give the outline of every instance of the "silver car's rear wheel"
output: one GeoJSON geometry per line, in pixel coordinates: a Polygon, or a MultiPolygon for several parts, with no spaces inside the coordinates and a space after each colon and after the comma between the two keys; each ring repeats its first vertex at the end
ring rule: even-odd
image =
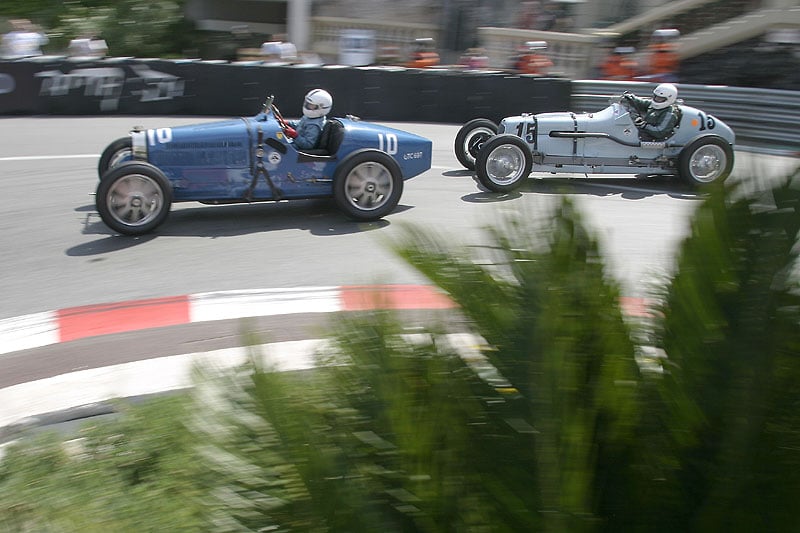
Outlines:
{"type": "Polygon", "coordinates": [[[700,138],[692,143],[681,152],[679,163],[679,173],[682,178],[692,185],[699,186],[725,180],[732,170],[734,155],[730,144],[718,137],[700,138]]]}
{"type": "Polygon", "coordinates": [[[475,119],[468,122],[461,127],[455,138],[454,151],[457,159],[464,167],[470,170],[474,170],[477,153],[488,139],[497,134],[499,128],[495,123],[487,119],[475,119]]]}
{"type": "Polygon", "coordinates": [[[511,135],[498,135],[488,140],[481,149],[476,160],[476,172],[478,179],[482,185],[492,191],[499,192],[508,192],[518,188],[531,172],[532,160],[530,149],[526,143],[518,137],[511,135]]]}

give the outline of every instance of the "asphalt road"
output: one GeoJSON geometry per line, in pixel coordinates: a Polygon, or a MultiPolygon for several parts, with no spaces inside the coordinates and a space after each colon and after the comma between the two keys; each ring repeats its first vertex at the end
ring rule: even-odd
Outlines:
{"type": "MultiPolygon", "coordinates": [[[[215,290],[387,282],[419,282],[423,280],[388,251],[383,240],[394,235],[401,224],[417,224],[471,243],[480,238],[480,226],[493,223],[504,212],[526,209],[539,213],[554,197],[558,187],[533,181],[527,192],[503,198],[479,192],[470,174],[460,169],[452,153],[452,141],[458,126],[414,124],[397,125],[434,139],[433,170],[408,182],[398,210],[382,222],[363,224],[347,221],[327,200],[210,207],[192,203],[174,205],[169,219],[155,234],[137,238],[115,236],[100,221],[93,204],[97,157],[107,143],[125,134],[134,123],[146,126],[173,125],[209,119],[161,117],[35,117],[0,119],[0,172],[4,194],[0,199],[0,247],[3,251],[0,318],[69,306],[215,290]]],[[[642,191],[611,187],[582,187],[572,192],[586,204],[594,226],[611,241],[613,255],[625,256],[620,273],[633,280],[650,267],[663,266],[676,239],[683,235],[686,217],[696,203],[694,196],[674,187],[642,191]]]]}
{"type": "MultiPolygon", "coordinates": [[[[610,268],[628,296],[645,296],[650,284],[669,272],[677,245],[686,234],[689,217],[699,200],[694,191],[670,178],[558,178],[530,179],[522,191],[505,196],[481,192],[470,173],[459,167],[451,147],[459,125],[390,124],[431,138],[434,142],[433,169],[407,182],[398,210],[376,223],[353,223],[338,212],[332,202],[323,200],[220,206],[193,203],[175,204],[168,220],[155,234],[134,238],[115,235],[101,222],[94,208],[97,158],[105,146],[135,125],[150,127],[207,121],[212,118],[182,117],[0,117],[0,184],[0,248],[4,256],[0,268],[0,319],[66,307],[220,290],[390,283],[426,283],[425,279],[392,254],[386,243],[401,233],[403,225],[416,225],[436,232],[454,244],[475,245],[485,240],[484,228],[517,211],[533,218],[547,213],[554,200],[564,193],[575,199],[602,245],[610,268]]],[[[734,175],[778,175],[795,164],[797,160],[738,153],[734,175]]]]}

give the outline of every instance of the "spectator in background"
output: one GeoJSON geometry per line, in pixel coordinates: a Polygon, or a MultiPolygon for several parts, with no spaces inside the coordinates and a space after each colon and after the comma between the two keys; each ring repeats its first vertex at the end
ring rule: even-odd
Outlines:
{"type": "Polygon", "coordinates": [[[537,75],[544,76],[549,74],[554,63],[544,54],[548,44],[544,41],[529,41],[520,47],[514,66],[514,70],[521,74],[537,75]]]}
{"type": "Polygon", "coordinates": [[[440,64],[440,58],[435,46],[435,41],[431,38],[417,38],[414,43],[410,59],[406,65],[409,68],[424,68],[436,66],[440,64]]]}
{"type": "Polygon", "coordinates": [[[296,63],[298,60],[298,53],[295,45],[285,39],[287,38],[285,34],[276,34],[273,39],[275,40],[264,42],[260,48],[260,53],[266,63],[296,63]]]}
{"type": "Polygon", "coordinates": [[[15,19],[10,21],[11,27],[11,31],[3,35],[0,45],[0,57],[8,59],[18,59],[28,57],[42,56],[41,47],[48,43],[48,37],[27,19],[15,19]]]}
{"type": "Polygon", "coordinates": [[[627,81],[633,80],[638,75],[639,65],[632,55],[636,52],[634,47],[615,47],[610,53],[601,66],[601,75],[603,79],[627,81]]]}
{"type": "Polygon", "coordinates": [[[67,52],[70,57],[101,58],[105,57],[108,51],[108,47],[105,40],[95,38],[94,36],[73,38],[68,45],[67,52]]]}
{"type": "Polygon", "coordinates": [[[470,70],[484,69],[488,67],[489,59],[484,49],[479,47],[475,48],[469,48],[459,59],[458,64],[464,68],[470,70]]]}
{"type": "Polygon", "coordinates": [[[677,51],[677,40],[680,36],[679,30],[675,29],[658,29],[653,32],[650,43],[648,47],[648,69],[647,76],[649,81],[668,82],[676,82],[679,65],[679,59],[677,51]]]}

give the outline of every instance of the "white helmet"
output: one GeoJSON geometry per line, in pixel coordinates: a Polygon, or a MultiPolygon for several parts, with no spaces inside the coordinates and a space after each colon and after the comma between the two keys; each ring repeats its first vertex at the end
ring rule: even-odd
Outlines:
{"type": "Polygon", "coordinates": [[[308,93],[305,97],[303,105],[303,114],[309,118],[316,118],[324,116],[328,114],[332,106],[333,101],[331,96],[327,91],[320,89],[314,89],[308,93]]]}
{"type": "Polygon", "coordinates": [[[663,109],[673,104],[677,99],[678,91],[676,85],[669,83],[661,83],[654,90],[651,105],[654,109],[663,109]]]}

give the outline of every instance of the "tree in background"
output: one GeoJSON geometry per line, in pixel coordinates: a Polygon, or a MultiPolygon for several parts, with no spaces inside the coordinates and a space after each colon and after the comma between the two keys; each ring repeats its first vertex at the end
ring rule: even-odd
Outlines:
{"type": "Polygon", "coordinates": [[[197,35],[192,23],[184,18],[183,11],[184,0],[156,0],[145,2],[133,0],[78,0],[63,2],[55,2],[47,0],[33,0],[0,7],[0,16],[28,18],[44,28],[51,40],[45,50],[55,54],[63,53],[72,38],[95,37],[103,39],[107,42],[110,54],[117,56],[148,57],[180,57],[186,49],[198,48],[197,35]]]}

